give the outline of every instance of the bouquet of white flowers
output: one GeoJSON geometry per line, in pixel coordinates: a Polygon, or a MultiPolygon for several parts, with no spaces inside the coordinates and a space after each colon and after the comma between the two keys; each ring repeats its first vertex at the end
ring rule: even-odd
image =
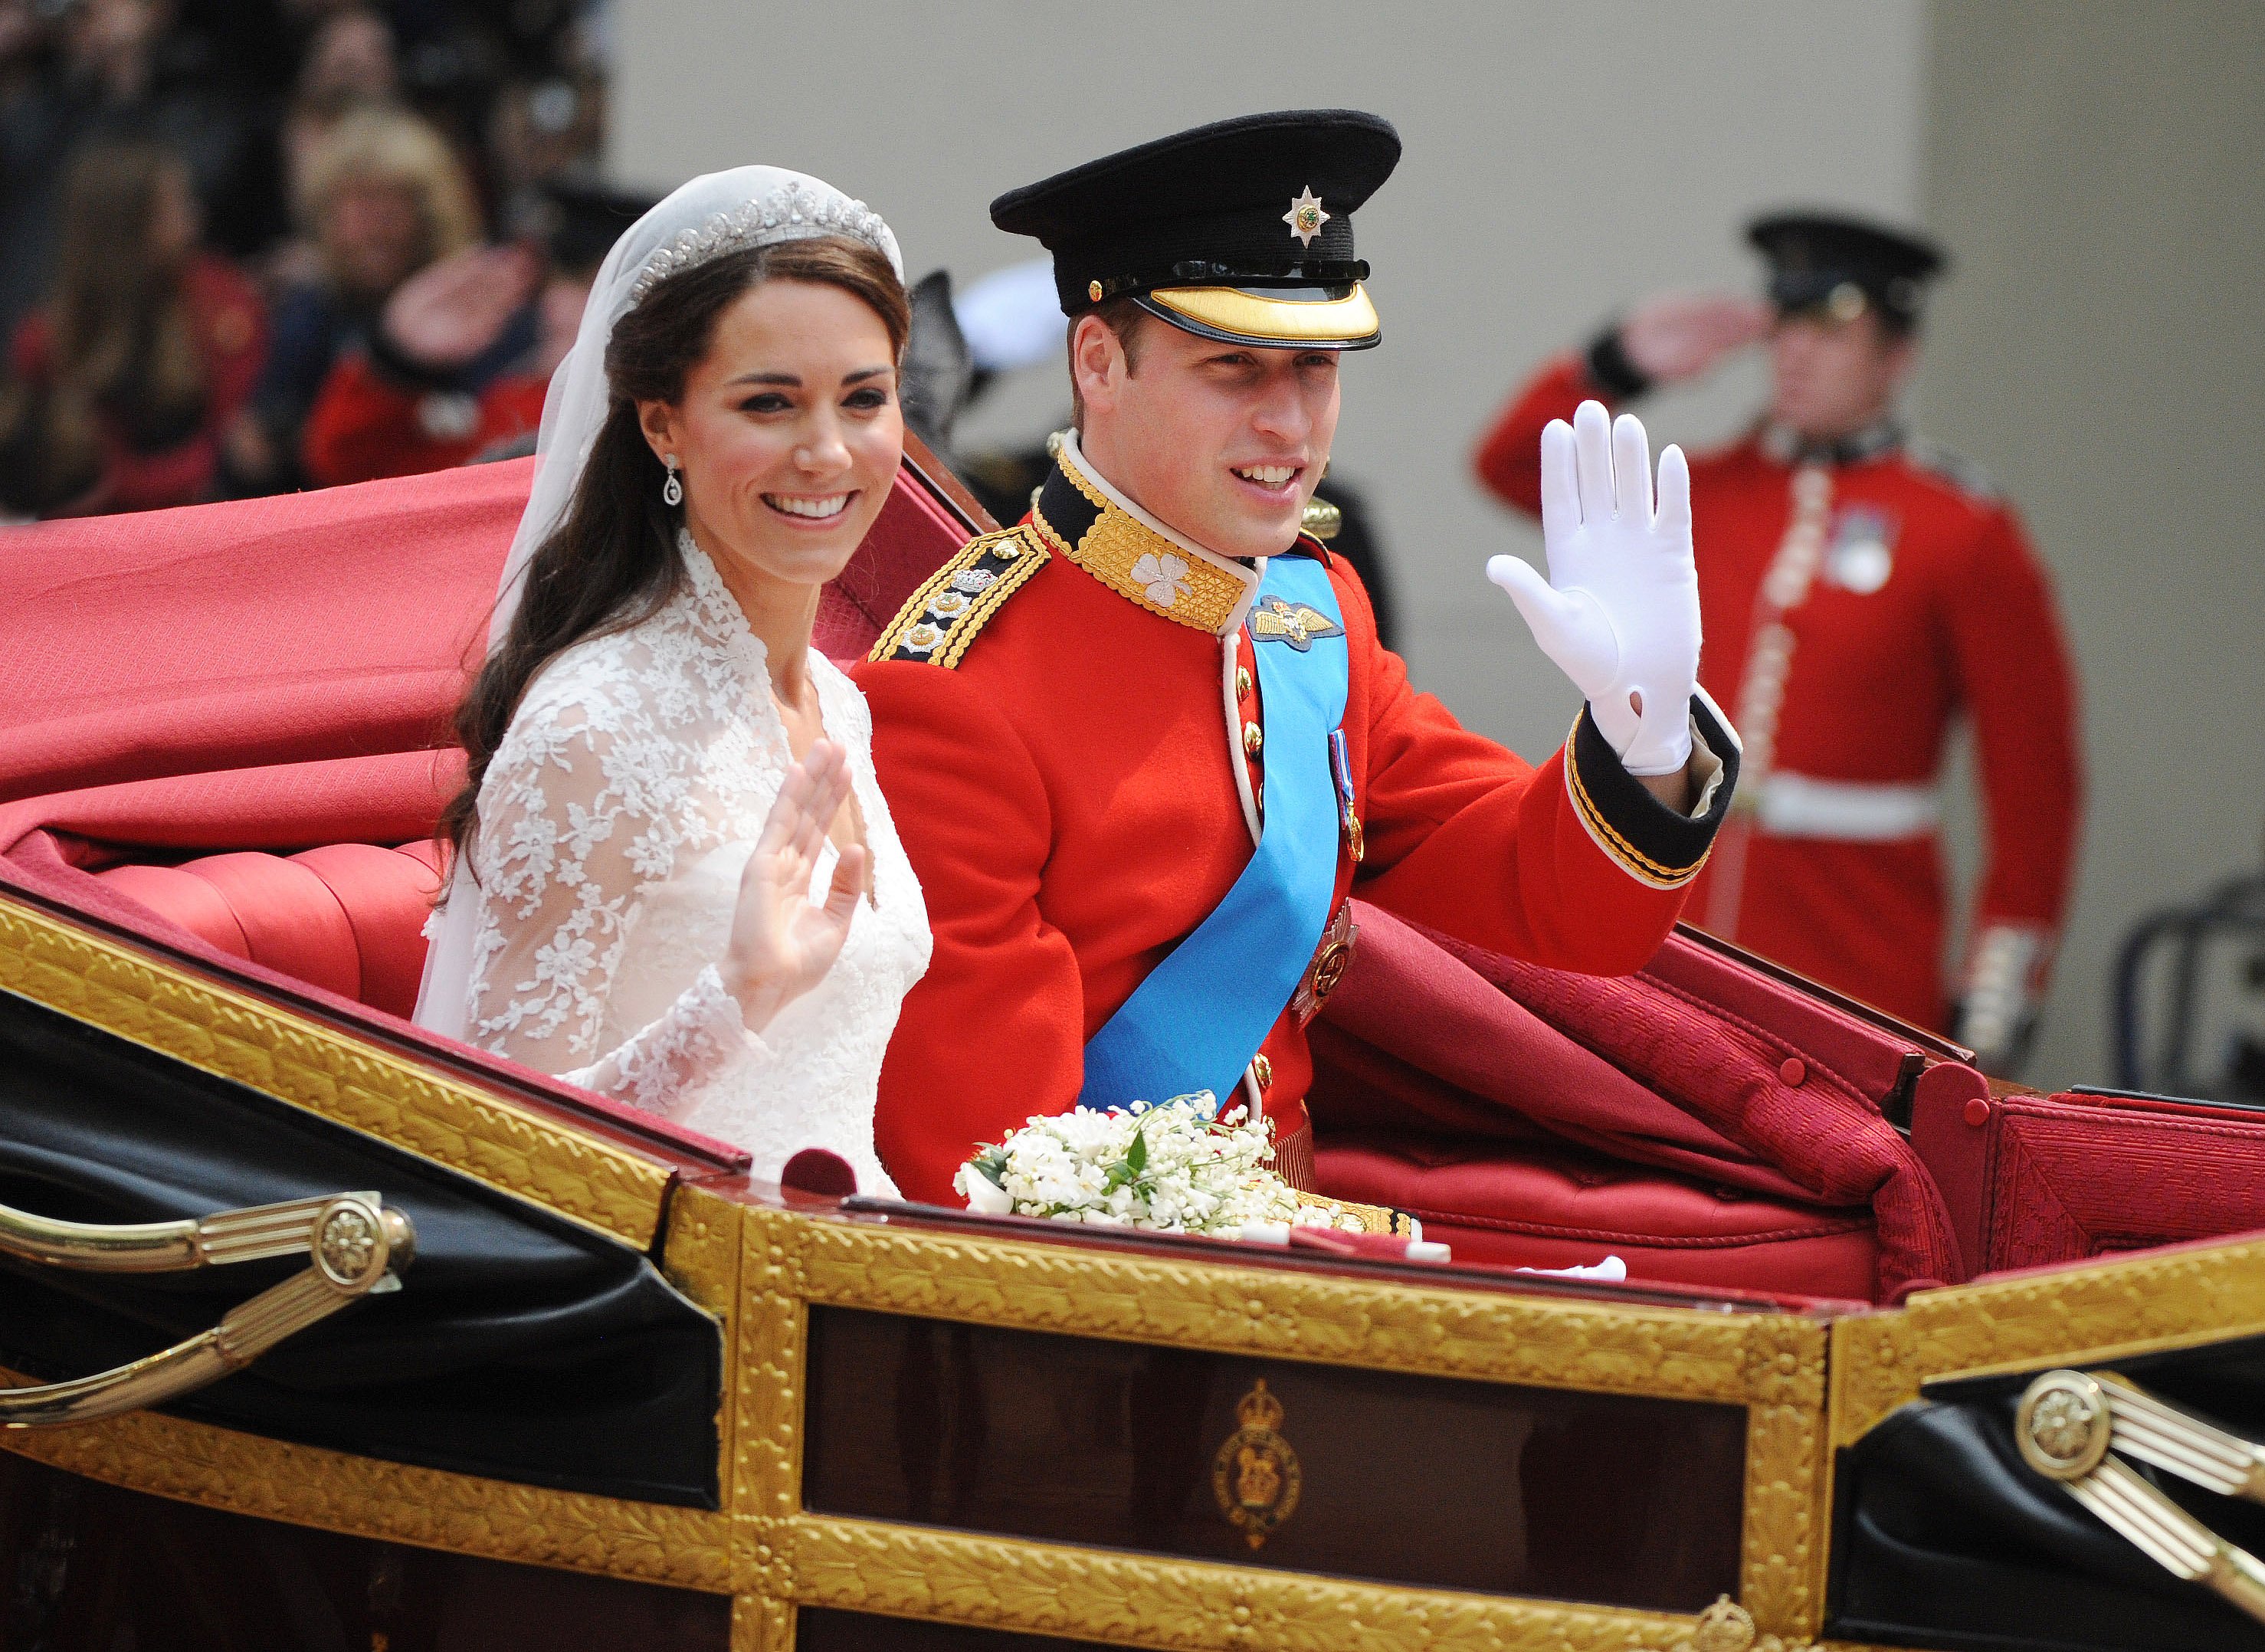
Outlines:
{"type": "Polygon", "coordinates": [[[1329,1226],[1359,1231],[1366,1226],[1358,1215],[1331,1204],[1308,1202],[1266,1166],[1274,1157],[1271,1120],[1249,1117],[1242,1106],[1219,1115],[1214,1096],[1204,1091],[1155,1104],[1136,1102],[1129,1109],[1101,1110],[1081,1107],[1066,1115],[1034,1117],[999,1145],[987,1146],[959,1168],[954,1185],[974,1212],[989,1214],[1022,1214],[1096,1225],[1235,1237],[1254,1226],[1329,1226]]]}

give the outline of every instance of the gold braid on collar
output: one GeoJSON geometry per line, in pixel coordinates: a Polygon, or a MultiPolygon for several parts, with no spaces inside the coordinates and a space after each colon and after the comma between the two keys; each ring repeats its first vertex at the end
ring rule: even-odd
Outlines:
{"type": "Polygon", "coordinates": [[[1256,579],[1243,579],[1160,534],[1114,503],[1075,467],[1067,454],[1060,454],[1034,503],[1032,523],[1047,545],[1128,600],[1167,620],[1218,635],[1227,631],[1256,579]]]}

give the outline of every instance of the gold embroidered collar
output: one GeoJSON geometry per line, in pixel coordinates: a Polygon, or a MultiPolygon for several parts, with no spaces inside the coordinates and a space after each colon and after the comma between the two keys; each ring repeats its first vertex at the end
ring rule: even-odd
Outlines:
{"type": "Polygon", "coordinates": [[[1078,450],[1074,432],[1066,435],[1034,507],[1033,524],[1048,545],[1126,600],[1163,618],[1220,636],[1230,635],[1241,623],[1263,577],[1263,563],[1254,567],[1206,550],[1165,527],[1102,479],[1078,450]]]}

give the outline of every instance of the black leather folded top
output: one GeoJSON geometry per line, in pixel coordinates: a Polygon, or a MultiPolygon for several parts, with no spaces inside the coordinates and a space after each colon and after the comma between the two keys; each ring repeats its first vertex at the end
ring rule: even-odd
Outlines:
{"type": "MultiPolygon", "coordinates": [[[[1901,1408],[1840,1456],[1826,1632],[1832,1638],[1974,1652],[2265,1652],[2265,1628],[2196,1583],[2181,1581],[2092,1516],[2056,1484],[2021,1462],[2014,1434],[2015,1412],[2034,1372],[1932,1386],[1926,1400],[1901,1408]]],[[[2265,1342],[2253,1339],[2122,1361],[2115,1366],[2161,1398],[2253,1438],[2265,1438],[2265,1342]]],[[[2174,1476],[2142,1471],[2219,1536],[2254,1553],[2265,1553],[2265,1508],[2207,1492],[2174,1476]]]]}
{"type": "MultiPolygon", "coordinates": [[[[716,1321],[670,1286],[639,1250],[379,1141],[13,996],[0,993],[0,1203],[61,1219],[112,1223],[159,1221],[324,1193],[375,1189],[414,1221],[418,1250],[399,1292],[368,1298],[270,1351],[251,1367],[176,1404],[178,1414],[257,1434],[480,1476],[648,1501],[716,1507],[722,1346],[716,1321]]],[[[98,1275],[0,1260],[0,1364],[45,1379],[90,1374],[148,1354],[214,1325],[231,1305],[304,1266],[304,1258],[153,1275],[98,1275]]]]}

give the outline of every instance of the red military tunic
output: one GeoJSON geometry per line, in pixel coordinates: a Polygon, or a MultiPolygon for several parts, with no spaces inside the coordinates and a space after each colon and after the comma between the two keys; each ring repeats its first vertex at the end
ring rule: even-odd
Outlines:
{"type": "MultiPolygon", "coordinates": [[[[1264,737],[1245,625],[1259,573],[1171,536],[1078,469],[1074,442],[1049,488],[1074,487],[1067,529],[1043,506],[1018,528],[977,541],[916,593],[856,674],[873,711],[875,761],[898,829],[921,882],[936,942],[929,972],[907,997],[881,1074],[875,1133],[881,1159],[908,1197],[956,1204],[952,1176],[971,1153],[1037,1115],[1067,1111],[1082,1092],[1084,1044],[1220,901],[1249,860],[1259,814],[1248,760],[1264,737]]],[[[1366,855],[1358,869],[1342,849],[1336,887],[1489,947],[1567,968],[1624,973],[1648,960],[1670,928],[1728,802],[1730,774],[1698,819],[1669,811],[1626,774],[1584,716],[1571,743],[1537,768],[1460,726],[1437,701],[1411,690],[1400,659],[1380,647],[1359,581],[1314,541],[1293,552],[1323,558],[1344,620],[1351,663],[1345,731],[1366,855]]],[[[1303,1103],[1312,1065],[1298,1017],[1285,1009],[1265,1040],[1249,1075],[1293,1171],[1309,1147],[1303,1103]]],[[[1704,745],[1727,752],[1730,743],[1701,710],[1704,745]]]]}
{"type": "MultiPolygon", "coordinates": [[[[1962,468],[1881,430],[1801,463],[1766,431],[1692,462],[1693,504],[1706,644],[1701,678],[1735,720],[1747,744],[1739,812],[1689,905],[1693,921],[1909,1020],[1939,1029],[1948,1022],[1942,970],[1947,894],[1936,825],[1939,773],[1952,719],[1963,710],[1973,719],[1990,847],[1970,957],[2025,966],[2036,993],[2064,912],[2079,804],[2080,778],[2072,676],[2049,582],[2012,508],[1962,468]]],[[[1475,463],[1489,488],[1529,513],[1539,511],[1539,438],[1546,423],[1603,394],[1578,357],[1553,361],[1517,396],[1482,444],[1475,463]]]]}
{"type": "Polygon", "coordinates": [[[302,463],[312,482],[325,486],[434,471],[464,463],[491,447],[538,429],[549,381],[526,373],[505,373],[473,393],[450,393],[393,381],[363,356],[347,356],[332,369],[310,411],[302,440],[302,463]]]}

